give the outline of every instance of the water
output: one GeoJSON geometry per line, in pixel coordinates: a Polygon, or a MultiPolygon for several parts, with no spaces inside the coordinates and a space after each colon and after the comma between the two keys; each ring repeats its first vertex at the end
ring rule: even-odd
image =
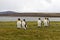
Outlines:
{"type": "MultiPolygon", "coordinates": [[[[43,21],[45,17],[13,17],[4,16],[0,16],[0,21],[17,21],[18,18],[22,19],[20,20],[26,19],[26,21],[37,21],[39,19],[37,18],[41,18],[42,22],[43,21]]],[[[60,21],[60,18],[58,17],[48,17],[50,21],[60,21]]]]}

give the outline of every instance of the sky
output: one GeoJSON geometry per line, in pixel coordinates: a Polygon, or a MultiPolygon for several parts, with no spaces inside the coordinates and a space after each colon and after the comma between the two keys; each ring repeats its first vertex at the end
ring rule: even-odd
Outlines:
{"type": "Polygon", "coordinates": [[[59,3],[60,5],[60,0],[0,0],[0,12],[5,11],[10,11],[23,12],[47,12],[60,13],[60,7],[59,3]]]}

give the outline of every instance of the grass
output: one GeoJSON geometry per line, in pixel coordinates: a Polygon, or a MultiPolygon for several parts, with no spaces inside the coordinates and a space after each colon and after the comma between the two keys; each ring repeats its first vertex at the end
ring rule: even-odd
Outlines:
{"type": "Polygon", "coordinates": [[[28,25],[27,30],[22,29],[24,28],[21,29],[17,29],[16,26],[16,22],[0,22],[0,40],[60,40],[60,22],[50,22],[50,26],[48,27],[44,27],[43,24],[41,28],[38,28],[37,26],[37,22],[34,22],[30,21],[32,22],[27,22],[28,25]]]}

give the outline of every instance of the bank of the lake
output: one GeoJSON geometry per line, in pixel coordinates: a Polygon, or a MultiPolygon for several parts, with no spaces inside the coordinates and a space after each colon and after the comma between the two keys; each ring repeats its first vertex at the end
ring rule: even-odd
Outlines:
{"type": "Polygon", "coordinates": [[[37,26],[37,22],[31,22],[33,21],[27,22],[28,28],[27,26],[27,30],[22,29],[24,28],[18,29],[16,27],[16,21],[10,22],[12,21],[6,22],[8,21],[2,22],[0,20],[0,40],[60,40],[60,22],[56,22],[56,21],[54,22],[50,22],[50,26],[48,27],[44,27],[43,24],[41,28],[38,28],[37,26]]]}

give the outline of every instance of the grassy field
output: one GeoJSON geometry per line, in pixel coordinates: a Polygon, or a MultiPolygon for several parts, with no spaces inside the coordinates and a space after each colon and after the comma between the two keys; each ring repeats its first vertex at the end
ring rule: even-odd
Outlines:
{"type": "Polygon", "coordinates": [[[60,22],[50,22],[50,26],[48,27],[44,27],[43,24],[41,28],[38,28],[37,26],[37,22],[27,22],[28,25],[27,30],[22,29],[24,28],[20,29],[17,29],[16,26],[16,22],[0,22],[0,40],[60,40],[60,22]]]}

